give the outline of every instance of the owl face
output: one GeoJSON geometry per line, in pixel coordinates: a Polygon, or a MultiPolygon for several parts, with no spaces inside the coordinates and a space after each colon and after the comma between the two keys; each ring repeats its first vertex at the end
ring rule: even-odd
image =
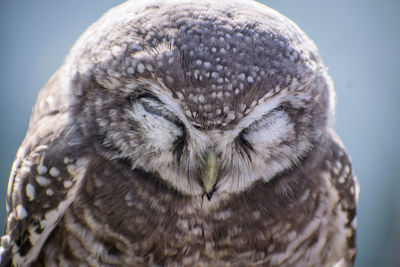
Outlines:
{"type": "MultiPolygon", "coordinates": [[[[213,192],[229,193],[242,191],[258,180],[270,181],[274,176],[298,163],[318,141],[328,121],[332,97],[332,86],[324,68],[321,68],[316,48],[299,29],[293,33],[293,25],[290,21],[276,22],[273,11],[268,10],[266,19],[279,25],[271,28],[261,24],[252,24],[252,14],[244,14],[244,24],[240,20],[230,21],[227,7],[213,7],[218,16],[205,15],[201,12],[202,4],[197,9],[190,6],[174,6],[171,10],[180,9],[176,14],[168,14],[168,5],[163,6],[164,10],[148,8],[143,14],[154,13],[153,16],[138,16],[127,20],[128,14],[137,8],[132,4],[131,10],[125,7],[123,24],[116,20],[109,21],[106,16],[96,24],[96,29],[105,24],[113,32],[87,32],[73,50],[68,60],[70,68],[70,79],[65,82],[75,90],[75,96],[81,99],[75,111],[77,116],[82,117],[81,126],[86,133],[96,133],[91,137],[99,152],[111,160],[124,161],[131,169],[139,168],[155,174],[181,193],[193,195],[206,194],[211,197],[213,192]],[[92,45],[83,47],[83,43],[92,45]],[[110,28],[109,23],[116,24],[110,28]]],[[[254,4],[254,13],[257,8],[268,9],[254,4]]]]}

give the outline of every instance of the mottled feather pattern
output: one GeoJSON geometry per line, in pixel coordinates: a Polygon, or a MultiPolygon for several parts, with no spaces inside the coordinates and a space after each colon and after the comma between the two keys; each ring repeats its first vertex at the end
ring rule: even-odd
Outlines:
{"type": "MultiPolygon", "coordinates": [[[[202,205],[208,205],[208,200],[201,198],[189,198],[178,194],[166,185],[155,175],[151,176],[141,171],[129,172],[124,163],[116,162],[112,165],[104,165],[101,158],[87,170],[92,176],[82,187],[80,194],[50,237],[39,258],[38,264],[43,264],[55,257],[57,262],[73,264],[77,262],[85,263],[90,258],[93,265],[118,264],[123,257],[125,266],[152,265],[192,265],[198,262],[208,265],[232,265],[233,258],[237,266],[252,264],[289,266],[296,265],[313,245],[318,249],[318,256],[324,255],[325,259],[309,258],[309,266],[318,266],[332,257],[329,243],[318,244],[319,229],[335,222],[334,210],[341,203],[332,201],[331,206],[320,206],[328,200],[325,192],[333,189],[331,184],[325,184],[314,177],[308,177],[305,170],[295,169],[278,177],[270,183],[257,183],[245,193],[235,195],[210,210],[205,211],[202,205]],[[64,236],[65,240],[61,246],[56,245],[60,242],[59,236],[64,236]],[[317,221],[310,228],[309,223],[313,218],[317,221]],[[287,248],[292,241],[294,245],[289,252],[287,248]],[[254,247],[253,251],[248,252],[248,246],[254,247]],[[125,170],[127,174],[119,174],[120,170],[125,170]],[[323,220],[324,215],[329,217],[328,221],[323,220]],[[148,256],[137,258],[137,254],[148,256]],[[266,201],[259,203],[260,197],[266,201]],[[153,195],[152,201],[146,200],[153,195]],[[149,241],[148,236],[154,236],[149,241]],[[180,247],[186,247],[182,252],[180,247]],[[117,196],[114,192],[120,192],[117,196]]],[[[315,157],[303,160],[303,168],[315,167],[315,157]]],[[[320,164],[333,161],[329,158],[319,159],[320,164]]],[[[332,238],[338,229],[331,227],[329,231],[332,238]]],[[[339,150],[333,154],[344,152],[339,150]]]]}
{"type": "MultiPolygon", "coordinates": [[[[6,235],[7,239],[14,240],[9,246],[2,243],[2,247],[7,250],[7,254],[12,252],[16,265],[25,265],[33,255],[34,259],[40,251],[40,248],[46,240],[46,237],[61,219],[65,210],[70,204],[68,199],[75,189],[79,177],[77,169],[81,166],[74,156],[77,147],[73,145],[69,146],[65,137],[72,133],[62,133],[57,137],[51,131],[43,136],[38,136],[37,142],[31,151],[29,145],[23,144],[18,155],[23,159],[16,161],[12,187],[9,188],[8,199],[8,205],[11,209],[7,221],[6,235]],[[26,155],[23,155],[21,151],[26,151],[26,155]],[[59,153],[64,150],[65,154],[59,153]]],[[[64,118],[56,116],[58,118],[45,118],[45,123],[49,123],[54,126],[64,118]]],[[[2,254],[2,264],[4,261],[2,254]]]]}
{"type": "Polygon", "coordinates": [[[340,198],[340,208],[345,212],[347,219],[345,226],[346,228],[350,229],[351,235],[347,237],[348,243],[348,259],[354,264],[356,252],[356,235],[357,221],[356,212],[359,194],[359,184],[352,170],[351,164],[350,160],[342,143],[336,134],[332,132],[333,139],[331,157],[333,159],[325,162],[326,168],[330,170],[330,174],[332,178],[332,182],[339,194],[340,198]]]}
{"type": "Polygon", "coordinates": [[[17,154],[10,177],[7,199],[8,216],[5,234],[1,239],[0,266],[320,266],[353,266],[355,255],[356,210],[359,188],[346,152],[340,140],[331,128],[334,103],[333,85],[319,56],[316,46],[294,23],[271,9],[250,1],[219,2],[210,0],[195,3],[191,1],[131,1],[112,9],[86,31],[75,44],[65,62],[40,92],[26,136],[17,154]],[[217,174],[211,185],[204,186],[204,172],[217,174]],[[208,163],[209,155],[213,155],[212,166],[208,163]]]}

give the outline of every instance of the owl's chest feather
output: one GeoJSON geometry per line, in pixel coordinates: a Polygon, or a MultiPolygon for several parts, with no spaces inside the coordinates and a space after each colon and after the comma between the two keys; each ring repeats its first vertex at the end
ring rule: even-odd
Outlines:
{"type": "MultiPolygon", "coordinates": [[[[204,200],[199,197],[183,197],[170,190],[161,190],[156,194],[153,188],[145,183],[140,186],[130,181],[107,184],[96,176],[94,171],[93,180],[88,180],[79,198],[66,213],[56,232],[62,230],[64,236],[62,253],[69,255],[78,262],[89,256],[93,258],[94,263],[116,263],[124,258],[124,264],[138,265],[142,264],[177,265],[185,265],[190,266],[196,263],[207,265],[241,265],[250,263],[263,265],[286,264],[295,264],[307,255],[311,267],[314,260],[333,257],[327,251],[333,251],[346,240],[337,240],[335,233],[343,230],[333,227],[339,219],[332,214],[338,209],[337,198],[330,196],[327,188],[322,187],[318,190],[307,189],[291,195],[296,201],[285,200],[274,195],[275,189],[268,190],[257,185],[252,190],[251,194],[239,194],[220,199],[204,200]],[[259,195],[265,195],[260,200],[259,195]]],[[[50,244],[55,241],[50,239],[46,251],[51,254],[50,244]]]]}

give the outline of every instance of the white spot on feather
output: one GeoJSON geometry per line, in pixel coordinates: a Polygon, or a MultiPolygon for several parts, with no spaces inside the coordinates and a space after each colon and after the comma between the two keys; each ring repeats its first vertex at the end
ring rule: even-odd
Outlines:
{"type": "Polygon", "coordinates": [[[77,166],[74,164],[70,164],[68,165],[67,166],[67,170],[69,174],[73,175],[73,173],[77,170],[77,166]]]}
{"type": "Polygon", "coordinates": [[[36,182],[41,186],[46,186],[50,184],[50,180],[47,178],[43,176],[38,176],[40,175],[36,176],[36,182]]]}
{"type": "Polygon", "coordinates": [[[347,176],[350,172],[350,168],[349,165],[346,165],[344,171],[347,176]]]}
{"type": "Polygon", "coordinates": [[[49,172],[50,175],[54,177],[55,177],[59,176],[60,172],[56,167],[52,167],[49,172]]]}
{"type": "Polygon", "coordinates": [[[26,194],[28,198],[29,201],[33,201],[35,197],[35,188],[32,184],[28,183],[26,186],[26,194]]]}
{"type": "Polygon", "coordinates": [[[199,96],[199,101],[202,103],[204,103],[205,99],[206,98],[202,95],[199,96]]]}
{"type": "Polygon", "coordinates": [[[135,71],[133,67],[128,67],[126,70],[127,74],[132,75],[136,72],[135,71]]]}
{"type": "Polygon", "coordinates": [[[51,188],[48,188],[46,191],[46,195],[51,196],[55,193],[54,192],[51,188]]]}
{"type": "Polygon", "coordinates": [[[254,82],[254,78],[252,76],[248,76],[247,79],[248,84],[249,83],[253,83],[254,82]]]}
{"type": "Polygon", "coordinates": [[[218,78],[219,74],[216,72],[212,72],[211,75],[211,77],[216,78],[218,78]]]}
{"type": "Polygon", "coordinates": [[[71,182],[73,181],[66,180],[68,181],[64,181],[64,187],[67,188],[71,187],[73,183],[71,182]]]}
{"type": "Polygon", "coordinates": [[[137,69],[139,73],[143,74],[145,70],[145,66],[141,63],[140,62],[137,66],[137,69]]]}
{"type": "Polygon", "coordinates": [[[246,74],[242,73],[238,75],[237,74],[237,78],[239,81],[243,81],[245,79],[245,75],[246,74]]]}
{"type": "Polygon", "coordinates": [[[28,214],[26,210],[22,205],[18,205],[16,208],[16,212],[17,218],[21,220],[28,216],[28,214]]]}
{"type": "Polygon", "coordinates": [[[47,166],[40,164],[42,165],[38,165],[37,169],[37,173],[41,175],[45,174],[46,173],[48,169],[47,166]]]}

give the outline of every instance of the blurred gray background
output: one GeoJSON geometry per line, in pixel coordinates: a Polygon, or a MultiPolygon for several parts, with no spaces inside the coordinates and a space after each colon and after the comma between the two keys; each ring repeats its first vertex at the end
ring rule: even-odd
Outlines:
{"type": "MultiPolygon", "coordinates": [[[[398,84],[400,79],[400,0],[331,1],[309,0],[296,1],[292,0],[262,1],[295,21],[316,43],[335,83],[337,95],[336,121],[335,128],[346,146],[352,158],[353,166],[361,185],[361,191],[358,214],[359,218],[357,267],[400,266],[400,141],[400,88],[398,84]]],[[[33,1],[19,0],[0,0],[0,188],[0,229],[4,229],[5,219],[5,201],[7,182],[13,159],[26,131],[31,111],[39,90],[62,63],[65,56],[75,41],[86,28],[112,6],[124,2],[120,0],[62,1],[40,0],[33,1]]]]}

